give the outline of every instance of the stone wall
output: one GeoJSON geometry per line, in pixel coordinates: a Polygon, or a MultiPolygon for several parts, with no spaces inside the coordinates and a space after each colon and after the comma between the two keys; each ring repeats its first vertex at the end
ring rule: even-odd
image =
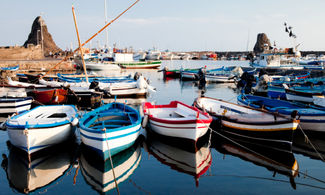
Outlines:
{"type": "Polygon", "coordinates": [[[33,46],[35,45],[28,45],[28,47],[26,48],[22,46],[14,46],[4,47],[0,47],[0,60],[33,60],[42,59],[44,58],[41,46],[39,45],[33,46]]]}

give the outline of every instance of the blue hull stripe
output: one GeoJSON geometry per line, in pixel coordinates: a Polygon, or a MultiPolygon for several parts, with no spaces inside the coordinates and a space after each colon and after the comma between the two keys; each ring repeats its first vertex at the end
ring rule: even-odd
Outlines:
{"type": "Polygon", "coordinates": [[[80,131],[80,133],[83,137],[94,140],[103,141],[116,139],[128,136],[136,133],[140,131],[141,128],[140,128],[136,130],[126,134],[119,135],[119,136],[104,138],[99,138],[86,135],[80,131]]]}

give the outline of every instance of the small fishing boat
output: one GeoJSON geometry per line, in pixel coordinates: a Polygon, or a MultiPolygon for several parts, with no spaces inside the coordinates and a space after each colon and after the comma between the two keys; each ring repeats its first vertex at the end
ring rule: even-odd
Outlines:
{"type": "Polygon", "coordinates": [[[0,100],[0,115],[6,116],[10,115],[14,113],[20,113],[28,110],[31,108],[31,104],[33,100],[31,97],[1,97],[0,100]]]}
{"type": "Polygon", "coordinates": [[[155,61],[140,61],[124,62],[116,62],[118,65],[125,69],[155,69],[160,67],[161,63],[161,61],[159,60],[155,61]]]}
{"type": "Polygon", "coordinates": [[[313,95],[313,104],[321,107],[325,107],[325,100],[324,91],[322,95],[313,95]]]}
{"type": "Polygon", "coordinates": [[[108,192],[115,189],[116,187],[114,179],[115,179],[117,184],[123,183],[124,181],[128,181],[128,178],[131,177],[134,172],[138,167],[141,161],[141,149],[140,144],[137,143],[129,148],[117,154],[112,157],[113,169],[110,161],[108,160],[104,162],[91,150],[90,151],[82,147],[81,158],[80,156],[81,170],[82,174],[86,182],[94,189],[100,193],[108,192]],[[115,178],[114,177],[113,170],[115,174],[115,178]]]}
{"type": "Polygon", "coordinates": [[[165,78],[180,78],[181,72],[182,71],[197,71],[200,69],[177,69],[169,70],[168,67],[164,67],[161,71],[160,69],[159,72],[163,72],[165,78]]]}
{"type": "Polygon", "coordinates": [[[11,88],[1,87],[0,90],[0,97],[27,97],[27,94],[25,88],[11,88]]]}
{"type": "Polygon", "coordinates": [[[28,92],[28,95],[32,97],[38,102],[42,104],[47,104],[45,105],[54,104],[65,104],[67,101],[68,90],[66,89],[54,89],[50,90],[35,90],[28,92]]]}
{"type": "Polygon", "coordinates": [[[63,142],[67,140],[72,136],[73,130],[73,126],[77,125],[78,121],[77,116],[77,110],[75,106],[69,105],[52,105],[48,106],[40,106],[16,116],[12,117],[7,120],[6,125],[9,137],[11,144],[30,154],[34,153],[43,149],[63,142]]]}
{"type": "MultiPolygon", "coordinates": [[[[97,85],[100,90],[107,91],[111,96],[126,97],[140,97],[145,96],[147,95],[149,91],[155,91],[154,87],[150,86],[143,76],[139,76],[139,78],[138,79],[131,82],[123,82],[109,83],[97,82],[97,85]]],[[[41,83],[48,86],[55,87],[70,87],[73,91],[73,88],[77,87],[80,88],[89,89],[91,84],[86,82],[73,82],[69,83],[67,82],[47,81],[40,79],[40,83],[41,83]]]]}
{"type": "Polygon", "coordinates": [[[315,89],[311,88],[307,90],[297,90],[290,88],[285,84],[283,84],[285,91],[286,95],[286,99],[292,101],[308,102],[311,103],[313,102],[313,96],[322,95],[323,89],[315,89]]]}
{"type": "Polygon", "coordinates": [[[79,109],[93,109],[101,106],[102,104],[103,94],[104,96],[103,92],[97,91],[96,91],[93,89],[73,88],[73,90],[68,89],[67,102],[67,104],[72,104],[77,105],[79,109]]]}
{"type": "Polygon", "coordinates": [[[17,71],[19,69],[19,65],[15,65],[17,66],[7,67],[0,67],[0,70],[4,70],[17,71]]]}
{"type": "Polygon", "coordinates": [[[180,76],[181,80],[198,80],[200,79],[199,74],[199,70],[183,70],[180,72],[180,76]]]}
{"type": "Polygon", "coordinates": [[[185,139],[196,142],[201,137],[207,132],[212,119],[208,114],[201,111],[194,107],[190,106],[178,101],[173,101],[166,105],[153,105],[149,102],[145,102],[143,106],[144,118],[144,127],[148,123],[151,130],[154,132],[164,136],[180,138],[185,139]]]}
{"type": "Polygon", "coordinates": [[[212,161],[211,150],[207,143],[196,151],[190,151],[184,150],[181,146],[179,147],[165,143],[163,140],[155,139],[148,139],[147,142],[149,150],[149,154],[153,155],[158,161],[174,170],[178,171],[178,172],[187,174],[193,176],[197,187],[199,184],[199,178],[207,172],[211,165],[212,161]]]}
{"type": "Polygon", "coordinates": [[[239,104],[249,106],[253,108],[262,108],[274,113],[278,113],[286,116],[290,118],[293,111],[298,112],[298,116],[300,121],[300,127],[304,130],[317,131],[321,132],[325,132],[324,126],[325,124],[325,111],[320,108],[315,107],[304,104],[299,104],[281,100],[267,98],[265,97],[250,95],[240,95],[236,98],[239,104]]]}
{"type": "Polygon", "coordinates": [[[114,155],[128,148],[134,144],[140,133],[141,125],[141,118],[139,112],[133,108],[125,104],[115,102],[115,103],[106,104],[82,116],[79,123],[80,127],[80,134],[82,142],[85,146],[89,147],[99,154],[103,160],[107,160],[109,157],[114,155]]]}
{"type": "Polygon", "coordinates": [[[223,132],[227,133],[242,139],[250,140],[258,144],[273,146],[283,149],[287,149],[291,150],[294,129],[295,131],[300,121],[293,118],[288,118],[284,116],[271,113],[263,110],[259,110],[217,99],[206,97],[199,97],[194,102],[194,106],[208,112],[213,117],[215,122],[221,121],[220,122],[223,132]]]}
{"type": "Polygon", "coordinates": [[[107,70],[111,71],[114,70],[112,71],[117,71],[121,69],[119,66],[119,65],[112,63],[95,62],[94,62],[86,62],[85,65],[87,70],[92,70],[107,71],[107,70]]]}
{"type": "MultiPolygon", "coordinates": [[[[130,77],[132,76],[130,75],[126,76],[117,76],[105,77],[93,76],[88,78],[89,83],[90,82],[94,81],[108,83],[117,82],[121,82],[134,81],[134,79],[130,77]]],[[[86,78],[84,77],[80,77],[76,75],[77,76],[71,75],[66,75],[58,74],[58,78],[60,81],[74,83],[72,82],[77,82],[77,83],[81,82],[85,82],[86,80],[86,78]]]]}
{"type": "Polygon", "coordinates": [[[205,76],[206,82],[211,83],[235,83],[235,79],[234,77],[230,75],[214,74],[206,74],[205,76]]]}

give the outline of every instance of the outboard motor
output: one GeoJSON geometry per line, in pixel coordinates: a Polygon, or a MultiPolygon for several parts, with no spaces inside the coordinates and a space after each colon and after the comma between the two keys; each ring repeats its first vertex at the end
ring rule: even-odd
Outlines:
{"type": "Polygon", "coordinates": [[[99,84],[100,83],[95,80],[93,80],[90,84],[89,89],[94,89],[96,91],[100,91],[99,84]]]}
{"type": "Polygon", "coordinates": [[[242,74],[242,75],[239,82],[238,82],[237,86],[238,88],[242,88],[243,89],[245,94],[247,94],[251,93],[252,89],[253,81],[254,83],[255,79],[254,76],[250,74],[246,71],[242,74]]]}
{"type": "Polygon", "coordinates": [[[141,75],[141,73],[136,72],[134,76],[134,80],[138,80],[141,75]]]}

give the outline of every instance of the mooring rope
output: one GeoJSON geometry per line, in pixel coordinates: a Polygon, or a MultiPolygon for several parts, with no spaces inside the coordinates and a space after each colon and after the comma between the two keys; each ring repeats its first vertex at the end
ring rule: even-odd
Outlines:
{"type": "Polygon", "coordinates": [[[324,158],[322,156],[318,151],[314,145],[312,143],[308,137],[305,133],[303,129],[301,127],[299,123],[298,127],[299,125],[299,128],[303,134],[305,139],[307,142],[308,143],[310,144],[320,158],[323,162],[325,162],[324,158]]]}
{"type": "MultiPolygon", "coordinates": [[[[255,151],[250,149],[235,141],[229,138],[214,130],[207,125],[199,118],[198,118],[205,126],[213,132],[224,138],[237,145],[253,153],[269,160],[290,170],[293,171],[295,171],[290,167],[288,166],[276,161],[265,156],[255,151]]],[[[310,176],[309,175],[299,171],[298,169],[296,172],[312,179],[321,183],[325,183],[325,181],[314,177],[310,176]]]]}
{"type": "Polygon", "coordinates": [[[116,178],[114,168],[112,159],[109,146],[108,142],[108,138],[106,132],[106,128],[104,128],[101,130],[105,132],[105,138],[107,146],[109,156],[110,160],[111,168],[112,166],[112,171],[114,179],[115,185],[116,185],[117,193],[120,195],[119,189],[116,178]]]}

